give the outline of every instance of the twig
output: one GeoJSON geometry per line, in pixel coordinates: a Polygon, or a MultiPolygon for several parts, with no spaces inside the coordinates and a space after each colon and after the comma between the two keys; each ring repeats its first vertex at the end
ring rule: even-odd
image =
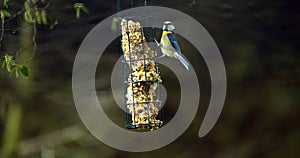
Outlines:
{"type": "Polygon", "coordinates": [[[33,43],[33,50],[31,56],[27,59],[25,60],[24,65],[25,65],[34,58],[34,55],[35,57],[37,47],[36,38],[37,31],[36,27],[36,23],[34,20],[33,25],[33,33],[32,40],[32,44],[29,45],[32,45],[33,43]]]}
{"type": "Polygon", "coordinates": [[[46,5],[46,6],[42,8],[47,9],[49,8],[51,3],[52,3],[52,0],[50,0],[46,5]]]}
{"type": "Polygon", "coordinates": [[[12,52],[5,52],[1,51],[0,54],[14,54],[15,56],[19,56],[19,52],[16,51],[12,52]]]}
{"type": "Polygon", "coordinates": [[[15,29],[11,29],[12,33],[14,33],[24,28],[31,26],[31,24],[27,24],[22,26],[21,26],[15,29]]]}
{"type": "MultiPolygon", "coordinates": [[[[36,39],[37,30],[36,25],[36,20],[34,20],[33,23],[33,33],[32,40],[33,48],[31,56],[27,59],[25,60],[24,65],[25,65],[34,58],[36,51],[37,46],[36,39]]],[[[34,19],[36,18],[34,14],[32,6],[31,8],[30,6],[32,17],[34,17],[34,19]]],[[[38,1],[39,3],[39,0],[35,3],[34,3],[35,5],[38,1]]]]}
{"type": "Polygon", "coordinates": [[[3,20],[1,23],[1,30],[2,28],[1,32],[0,43],[0,47],[1,49],[2,45],[1,43],[3,39],[5,30],[4,26],[5,22],[3,20]]]}
{"type": "Polygon", "coordinates": [[[20,52],[19,53],[27,49],[34,44],[32,42],[28,44],[24,47],[23,48],[19,48],[16,52],[20,52]]]}

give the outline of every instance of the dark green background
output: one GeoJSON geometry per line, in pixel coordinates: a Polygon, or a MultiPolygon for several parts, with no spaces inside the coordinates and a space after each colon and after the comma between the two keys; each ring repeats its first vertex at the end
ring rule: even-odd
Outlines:
{"type": "MultiPolygon", "coordinates": [[[[105,145],[92,136],[85,128],[77,114],[72,96],[71,82],[72,78],[72,68],[76,53],[82,41],[89,31],[102,20],[116,12],[116,2],[111,0],[90,0],[84,1],[92,14],[83,16],[77,21],[72,7],[73,1],[62,1],[56,0],[51,3],[49,10],[49,17],[52,22],[57,19],[59,23],[54,29],[44,26],[38,26],[37,40],[38,44],[37,54],[29,66],[31,75],[28,79],[20,78],[10,78],[6,71],[0,69],[0,142],[4,142],[3,132],[10,125],[6,122],[8,115],[9,107],[19,104],[22,108],[22,116],[17,144],[17,149],[12,157],[37,158],[50,152],[54,152],[57,158],[115,158],[128,157],[141,158],[164,157],[185,158],[194,157],[217,158],[294,158],[300,156],[299,148],[300,144],[300,127],[299,90],[300,68],[298,64],[300,40],[300,6],[297,0],[253,0],[249,1],[227,0],[193,1],[183,0],[155,1],[155,5],[173,8],[188,14],[200,22],[209,32],[219,47],[223,57],[227,71],[228,83],[227,96],[223,111],[218,122],[210,133],[203,138],[198,138],[197,134],[206,111],[210,96],[210,78],[205,62],[193,46],[185,38],[177,37],[183,52],[193,65],[197,73],[201,89],[201,96],[199,110],[196,117],[188,130],[174,142],[164,148],[154,151],[142,153],[132,153],[119,151],[105,145]],[[31,153],[21,152],[25,146],[33,145],[31,153]],[[79,128],[71,128],[66,137],[60,133],[66,129],[74,126],[79,128]],[[56,144],[50,141],[57,139],[64,141],[56,144]],[[71,139],[73,134],[76,139],[71,139]],[[40,147],[44,148],[41,152],[40,147]]],[[[104,56],[99,63],[96,79],[97,92],[103,99],[104,109],[113,121],[120,126],[124,126],[124,115],[113,100],[110,88],[110,75],[113,65],[120,55],[118,38],[106,50],[104,56]]],[[[176,112],[178,105],[178,81],[168,68],[162,67],[161,71],[164,83],[168,90],[168,97],[165,109],[166,119],[170,120],[176,112]]],[[[6,33],[3,46],[7,50],[15,50],[20,46],[21,35],[17,32],[16,34],[6,33]]],[[[20,8],[22,3],[13,0],[11,9],[20,8]]],[[[15,27],[20,24],[20,20],[9,23],[7,27],[15,27]]]]}

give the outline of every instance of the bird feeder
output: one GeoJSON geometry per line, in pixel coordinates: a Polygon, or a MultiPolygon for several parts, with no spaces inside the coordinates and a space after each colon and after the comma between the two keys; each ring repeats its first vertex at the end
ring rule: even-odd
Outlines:
{"type": "MultiPolygon", "coordinates": [[[[119,22],[121,34],[120,41],[121,39],[121,45],[123,72],[124,97],[125,103],[126,127],[129,129],[156,129],[162,126],[164,122],[162,107],[160,85],[162,81],[159,68],[158,56],[153,45],[153,47],[147,42],[152,42],[155,37],[155,32],[154,19],[151,9],[146,12],[140,9],[140,11],[135,13],[123,15],[119,12],[119,22]],[[152,27],[145,28],[145,24],[152,27]]],[[[151,5],[153,1],[132,0],[127,2],[123,0],[118,0],[118,12],[133,7],[139,7],[147,5],[151,5]]]]}

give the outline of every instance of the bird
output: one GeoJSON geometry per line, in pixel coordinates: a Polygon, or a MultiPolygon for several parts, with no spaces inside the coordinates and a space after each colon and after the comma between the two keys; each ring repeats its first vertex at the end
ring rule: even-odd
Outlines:
{"type": "Polygon", "coordinates": [[[189,70],[190,66],[189,62],[184,58],[181,52],[181,50],[175,36],[175,27],[171,21],[165,21],[163,24],[163,29],[161,38],[160,43],[154,38],[154,40],[156,43],[159,48],[160,46],[163,55],[159,58],[165,57],[163,56],[168,56],[168,57],[177,59],[185,68],[187,70],[189,70]]]}

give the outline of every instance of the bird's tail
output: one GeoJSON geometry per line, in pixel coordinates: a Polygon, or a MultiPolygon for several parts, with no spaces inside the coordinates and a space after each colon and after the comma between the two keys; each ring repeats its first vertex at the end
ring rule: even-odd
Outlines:
{"type": "Polygon", "coordinates": [[[190,65],[186,59],[182,56],[182,54],[175,52],[174,57],[175,55],[175,59],[176,57],[186,69],[187,70],[189,70],[190,65]]]}

